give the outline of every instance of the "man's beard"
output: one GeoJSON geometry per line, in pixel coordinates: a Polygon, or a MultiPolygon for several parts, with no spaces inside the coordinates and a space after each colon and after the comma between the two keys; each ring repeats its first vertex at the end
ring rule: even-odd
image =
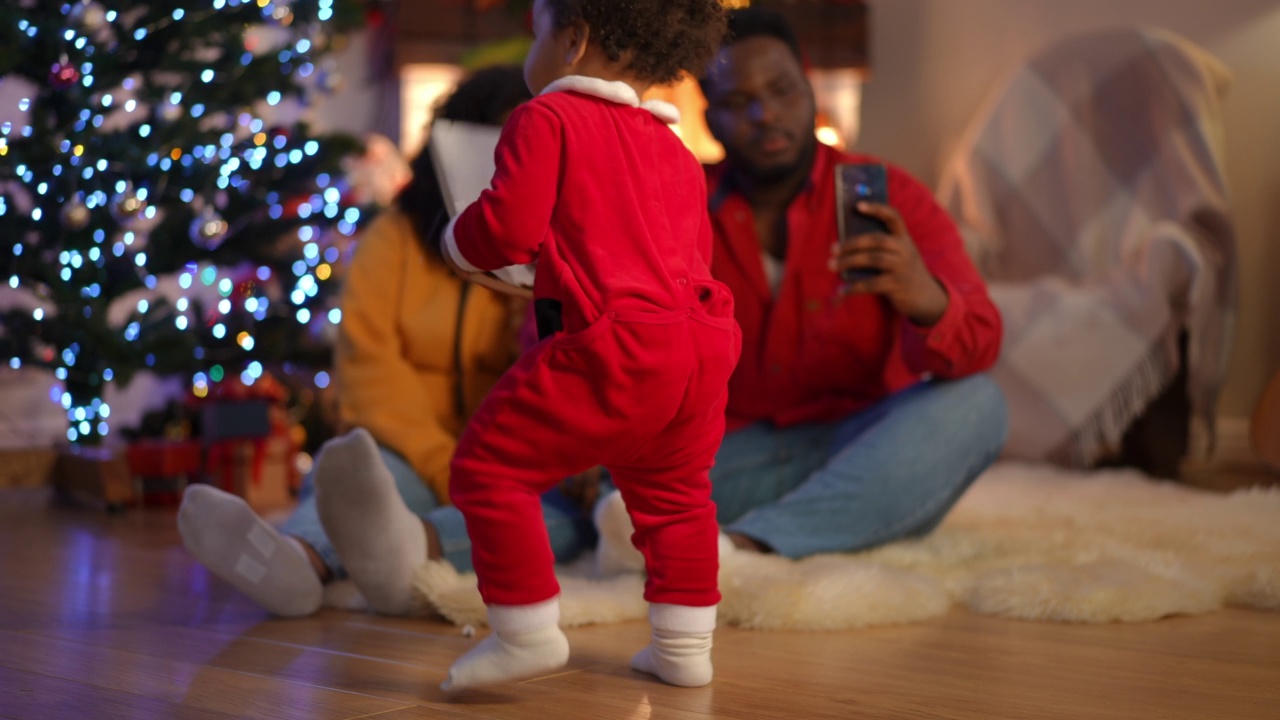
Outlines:
{"type": "Polygon", "coordinates": [[[766,167],[755,166],[744,156],[728,147],[725,148],[727,158],[731,167],[754,187],[763,188],[785,183],[799,175],[808,173],[814,158],[817,140],[810,136],[795,161],[791,163],[766,167]]]}

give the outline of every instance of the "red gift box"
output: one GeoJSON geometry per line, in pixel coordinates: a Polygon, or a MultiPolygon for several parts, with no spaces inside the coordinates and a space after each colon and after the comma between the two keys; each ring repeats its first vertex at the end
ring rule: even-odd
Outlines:
{"type": "Polygon", "coordinates": [[[295,486],[297,472],[295,459],[297,448],[291,439],[284,435],[274,435],[266,438],[250,440],[228,440],[210,446],[206,468],[209,483],[243,498],[251,506],[259,510],[276,508],[290,504],[293,500],[292,490],[295,486]]]}
{"type": "Polygon", "coordinates": [[[126,455],[129,469],[139,489],[141,504],[170,506],[178,504],[183,490],[189,482],[197,478],[203,467],[202,445],[197,441],[174,441],[154,439],[135,440],[128,446],[126,455]]]}

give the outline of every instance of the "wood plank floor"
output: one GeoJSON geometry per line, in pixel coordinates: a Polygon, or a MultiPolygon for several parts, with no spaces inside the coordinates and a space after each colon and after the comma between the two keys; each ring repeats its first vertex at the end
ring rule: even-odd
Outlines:
{"type": "Polygon", "coordinates": [[[1280,718],[1280,614],[1237,611],[1137,625],[1071,626],[995,620],[960,612],[920,625],[826,634],[748,632],[727,628],[716,634],[716,680],[710,687],[690,690],[667,687],[626,669],[629,655],[646,641],[647,627],[634,623],[570,630],[574,657],[563,673],[450,699],[437,689],[449,663],[473,643],[451,625],[331,611],[303,620],[273,620],[195,564],[178,543],[172,512],[151,510],[110,517],[100,511],[52,506],[43,489],[0,490],[0,717],[6,720],[224,718],[296,719],[553,718],[697,719],[714,718],[1187,718],[1280,718]]]}

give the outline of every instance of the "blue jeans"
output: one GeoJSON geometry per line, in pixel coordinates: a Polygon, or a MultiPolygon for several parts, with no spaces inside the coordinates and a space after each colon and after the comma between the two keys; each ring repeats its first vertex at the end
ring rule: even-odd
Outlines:
{"type": "MultiPolygon", "coordinates": [[[[383,461],[408,509],[434,526],[440,538],[444,558],[459,571],[471,571],[471,547],[462,514],[454,506],[441,506],[434,494],[406,461],[397,454],[385,448],[380,448],[383,461]]],[[[594,544],[594,532],[587,517],[554,489],[543,497],[542,508],[552,549],[557,561],[571,560],[584,548],[594,544]]],[[[294,536],[310,545],[337,579],[347,575],[320,521],[316,504],[313,477],[309,475],[303,480],[297,507],[279,530],[284,534],[294,536]]],[[[370,527],[369,532],[379,532],[378,528],[370,527]]]]}
{"type": "MultiPolygon", "coordinates": [[[[1000,389],[988,376],[980,375],[957,381],[924,383],[903,391],[862,412],[838,422],[780,429],[760,423],[726,435],[710,474],[719,520],[725,532],[740,533],[766,544],[783,556],[798,558],[817,553],[864,550],[902,538],[925,535],[936,527],[973,481],[998,457],[1007,436],[1007,409],[1000,389]]],[[[408,508],[437,528],[445,559],[461,571],[471,570],[470,543],[461,513],[451,505],[442,507],[404,459],[384,448],[381,453],[408,508]]],[[[596,541],[588,518],[555,490],[543,496],[542,509],[556,561],[569,560],[596,541]]],[[[319,521],[310,476],[303,483],[299,505],[280,531],[310,543],[337,578],[346,575],[319,521]]],[[[613,490],[606,483],[601,494],[613,490]]]]}
{"type": "Polygon", "coordinates": [[[818,553],[863,550],[905,537],[925,535],[936,527],[973,481],[998,457],[1007,436],[1007,408],[1001,391],[989,377],[980,375],[957,381],[920,383],[840,422],[778,429],[762,423],[726,435],[710,477],[722,529],[761,541],[783,556],[798,558],[818,553]]]}

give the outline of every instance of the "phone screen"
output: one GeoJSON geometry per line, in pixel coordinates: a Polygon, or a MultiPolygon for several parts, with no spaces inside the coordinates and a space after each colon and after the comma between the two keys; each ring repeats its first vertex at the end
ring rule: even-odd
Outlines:
{"type": "MultiPolygon", "coordinates": [[[[888,205],[887,170],[884,165],[873,163],[843,163],[836,166],[837,213],[839,240],[851,239],[867,233],[888,232],[888,228],[883,221],[857,211],[857,204],[865,201],[888,205]]],[[[880,271],[873,269],[843,271],[842,276],[846,283],[877,276],[880,271]]]]}

